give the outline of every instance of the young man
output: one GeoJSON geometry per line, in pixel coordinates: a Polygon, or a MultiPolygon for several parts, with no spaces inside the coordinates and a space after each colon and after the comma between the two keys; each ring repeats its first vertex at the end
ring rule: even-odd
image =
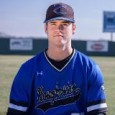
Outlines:
{"type": "Polygon", "coordinates": [[[7,115],[106,115],[107,107],[105,100],[106,100],[104,89],[104,82],[103,77],[98,65],[96,63],[80,52],[74,49],[71,44],[71,39],[76,30],[76,27],[74,19],[74,14],[73,9],[69,5],[62,3],[58,3],[51,5],[48,9],[46,14],[46,18],[44,22],[45,24],[45,31],[48,37],[48,49],[47,49],[26,62],[22,65],[15,78],[12,87],[10,97],[10,102],[8,110],[7,115]]]}

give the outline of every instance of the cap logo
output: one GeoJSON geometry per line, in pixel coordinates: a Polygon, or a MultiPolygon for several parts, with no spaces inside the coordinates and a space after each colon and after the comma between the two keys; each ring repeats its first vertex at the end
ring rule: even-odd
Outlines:
{"type": "Polygon", "coordinates": [[[54,13],[58,15],[66,15],[67,13],[67,11],[65,7],[63,6],[59,6],[53,10],[54,13]]]}

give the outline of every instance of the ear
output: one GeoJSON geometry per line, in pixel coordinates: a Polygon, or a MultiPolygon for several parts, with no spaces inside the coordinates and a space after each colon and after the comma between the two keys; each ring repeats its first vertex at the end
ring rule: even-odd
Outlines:
{"type": "Polygon", "coordinates": [[[73,34],[76,32],[76,25],[77,24],[73,23],[73,28],[72,26],[73,34]]]}
{"type": "Polygon", "coordinates": [[[45,23],[44,26],[44,30],[47,35],[47,23],[45,23]]]}

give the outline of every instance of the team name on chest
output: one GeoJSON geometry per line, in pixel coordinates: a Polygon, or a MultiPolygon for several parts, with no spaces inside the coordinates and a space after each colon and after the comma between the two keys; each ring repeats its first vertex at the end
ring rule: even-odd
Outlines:
{"type": "Polygon", "coordinates": [[[79,95],[80,93],[80,89],[76,87],[76,84],[69,84],[68,82],[68,84],[61,87],[60,87],[57,85],[55,86],[53,90],[51,90],[45,91],[44,87],[42,86],[37,89],[38,99],[37,97],[38,102],[42,103],[41,102],[51,101],[52,105],[54,102],[55,101],[59,99],[62,99],[72,95],[79,95]]]}

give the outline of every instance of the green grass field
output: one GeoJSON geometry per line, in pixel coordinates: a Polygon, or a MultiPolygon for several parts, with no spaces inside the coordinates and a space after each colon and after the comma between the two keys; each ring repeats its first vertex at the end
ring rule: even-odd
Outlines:
{"type": "MultiPolygon", "coordinates": [[[[15,55],[17,56],[6,55],[8,56],[4,55],[0,55],[0,115],[5,115],[8,107],[9,96],[10,90],[11,85],[14,77],[17,72],[17,71],[22,63],[28,59],[32,57],[30,56],[23,56],[15,55]]],[[[115,113],[115,57],[92,57],[100,66],[104,75],[105,81],[106,92],[107,98],[107,102],[109,110],[108,115],[114,115],[115,113]]]]}

